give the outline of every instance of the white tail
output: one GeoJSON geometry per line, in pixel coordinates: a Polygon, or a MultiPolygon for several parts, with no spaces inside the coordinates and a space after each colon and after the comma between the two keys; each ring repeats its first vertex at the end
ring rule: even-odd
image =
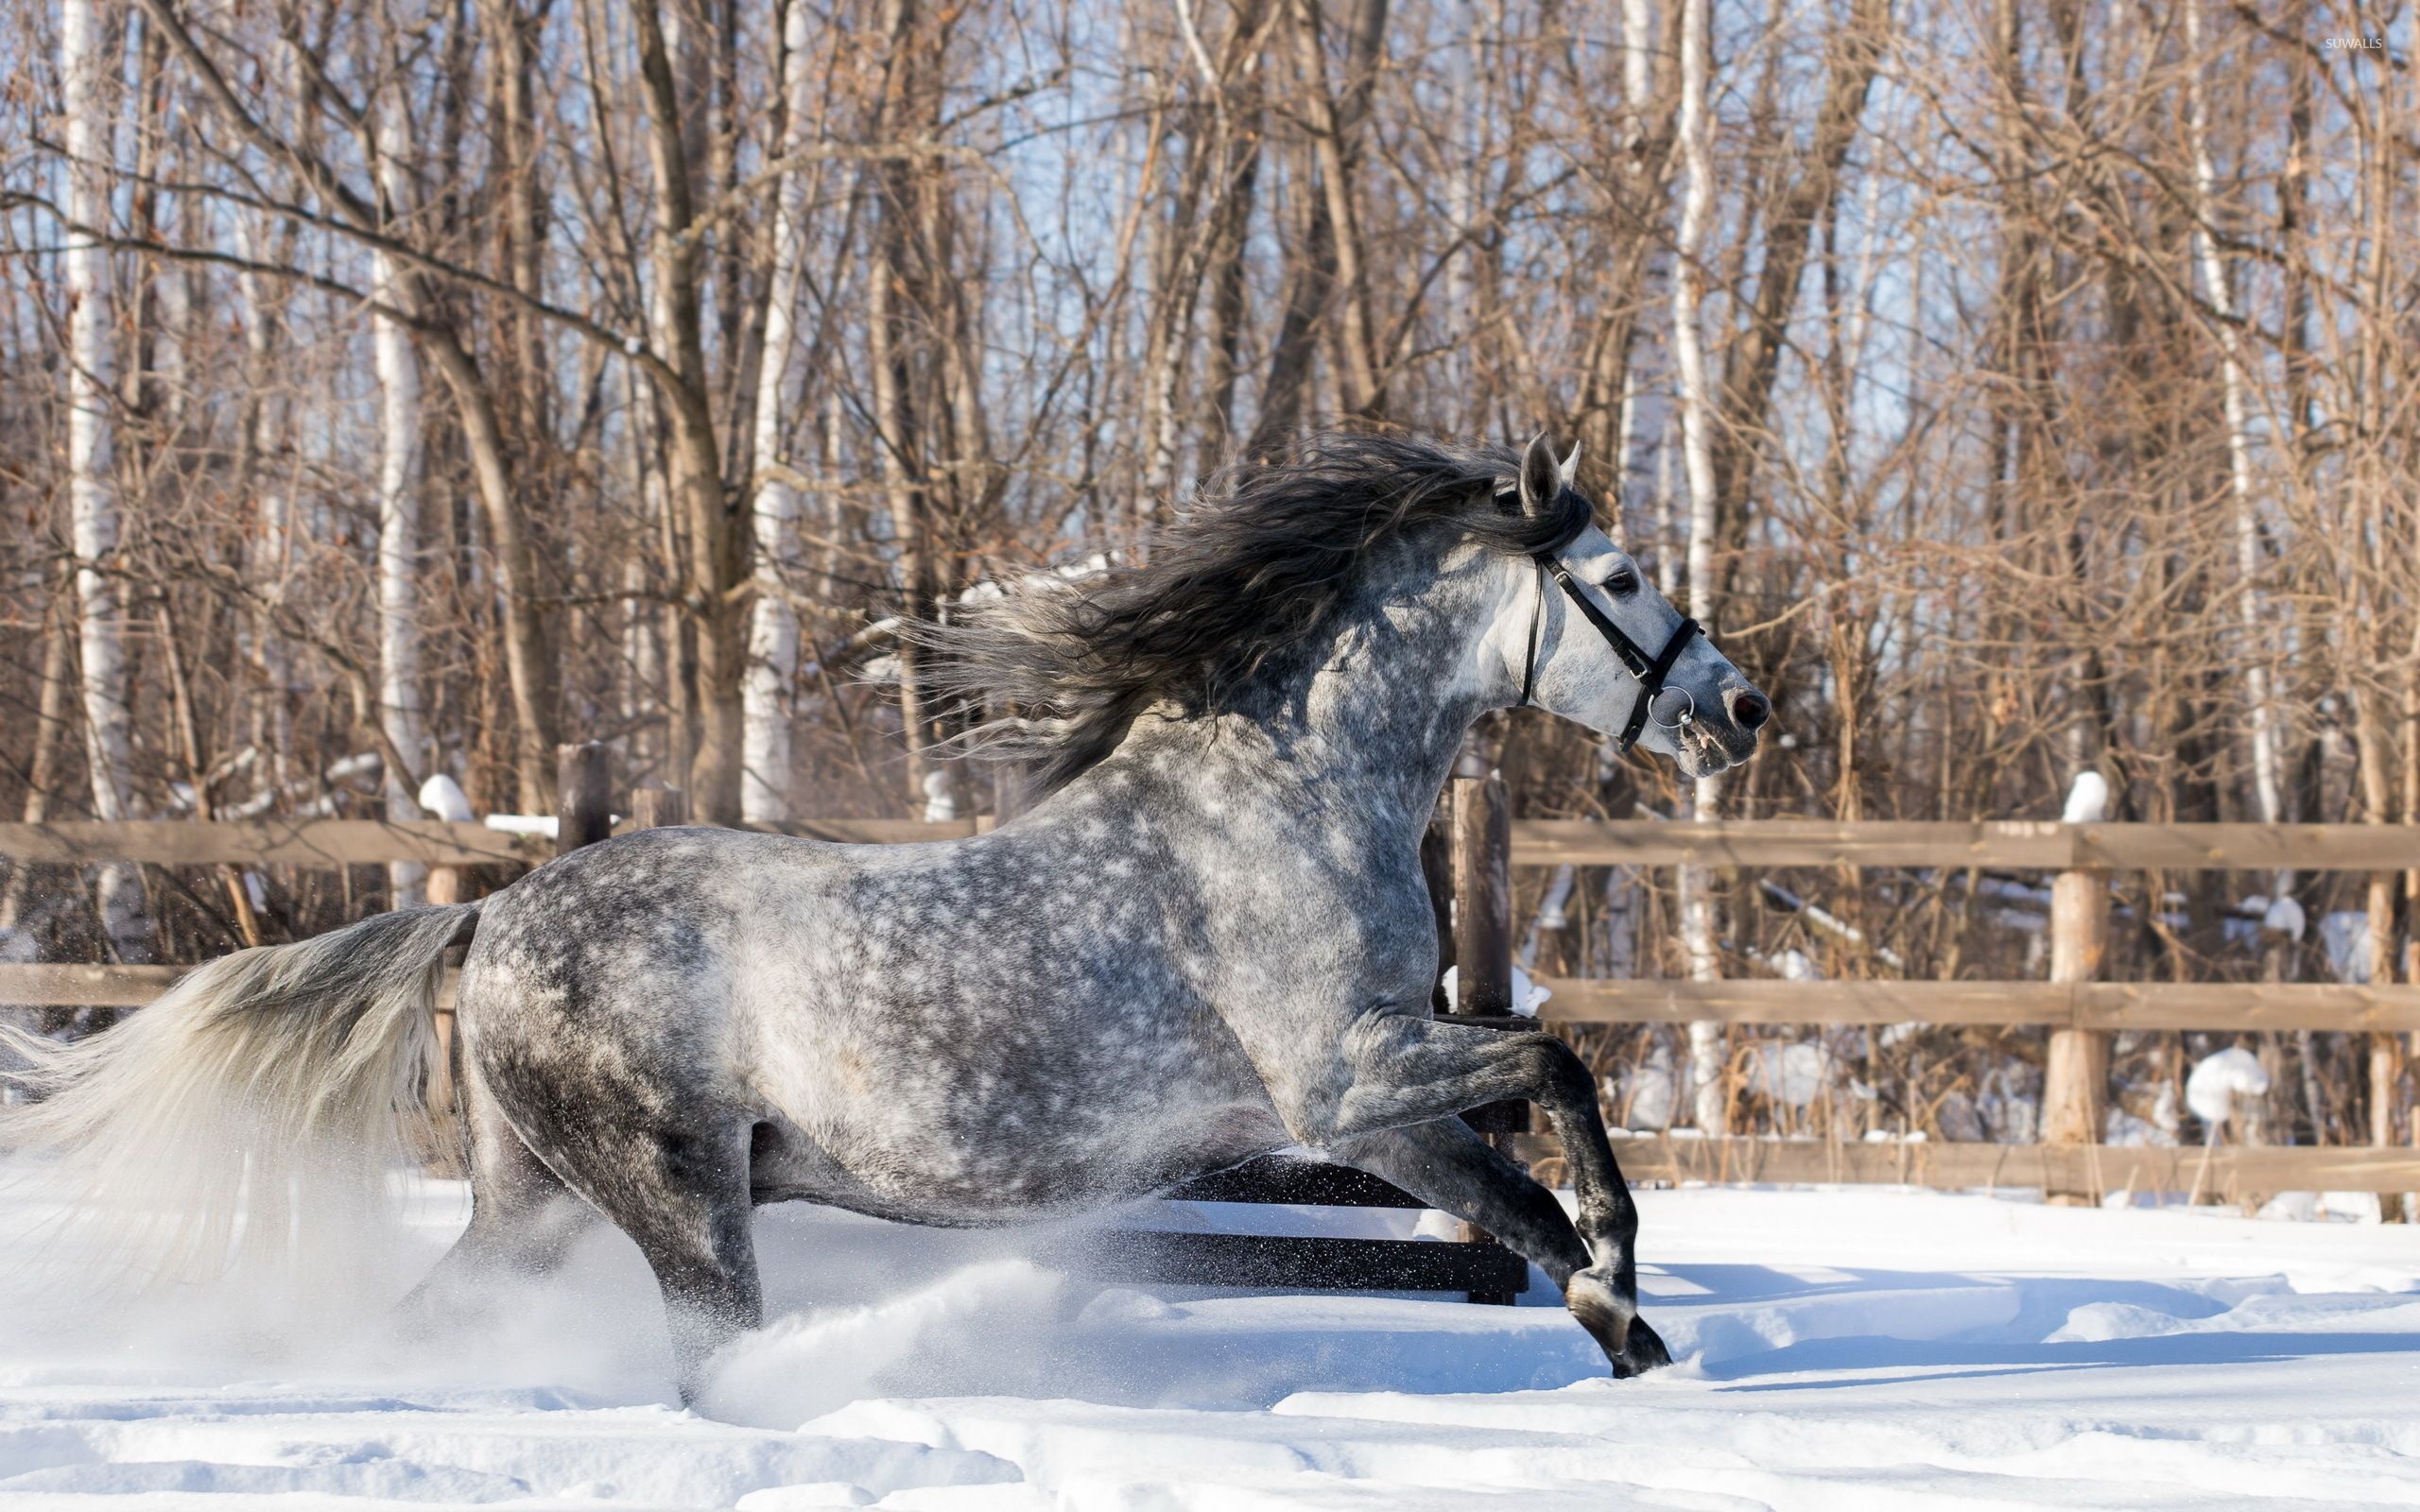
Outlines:
{"type": "Polygon", "coordinates": [[[434,1019],[447,945],[469,937],[478,903],[391,912],[306,942],[242,951],[195,970],[151,1005],[101,1034],[65,1044],[1,1025],[0,1036],[30,1067],[4,1074],[26,1088],[33,1100],[0,1109],[0,1145],[43,1157],[74,1197],[71,1228],[99,1227],[109,1264],[151,1284],[207,1280],[263,1261],[289,1270],[315,1239],[358,1243],[369,1219],[387,1208],[388,1173],[426,1128],[425,1090],[437,1067],[434,1019]]]}

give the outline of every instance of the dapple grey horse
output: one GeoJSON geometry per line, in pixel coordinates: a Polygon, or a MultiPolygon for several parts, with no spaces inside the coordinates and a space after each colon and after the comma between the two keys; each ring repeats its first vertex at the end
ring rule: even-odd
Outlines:
{"type": "Polygon", "coordinates": [[[600,1217],[634,1239],[662,1285],[685,1395],[717,1348],[761,1320],[751,1209],[795,1198],[921,1225],[994,1225],[1079,1213],[1139,1198],[1292,1143],[1313,1147],[1485,1228],[1550,1275],[1620,1377],[1669,1361],[1636,1305],[1635,1215],[1582,1061],[1553,1036],[1452,1023],[1430,1014],[1438,941],[1416,852],[1465,730],[1485,712],[1528,701],[1712,775],[1750,757],[1771,706],[1605,537],[1543,436],[1524,451],[1326,436],[1287,459],[1221,474],[1139,566],[1013,594],[960,625],[911,627],[935,685],[1010,714],[969,731],[972,743],[1034,763],[1045,797],[1012,820],[967,840],[863,848],[705,827],[642,831],[575,851],[479,902],[389,914],[306,943],[245,952],[203,968],[128,1024],[72,1046],[26,1043],[39,1099],[8,1113],[13,1140],[165,1189],[216,1218],[200,1247],[224,1247],[231,1202],[275,1201],[310,1150],[376,1151],[421,1097],[444,951],[467,944],[456,1002],[474,1211],[467,1231],[421,1290],[424,1302],[473,1298],[503,1275],[544,1273],[600,1217]],[[1454,1115],[1505,1098],[1539,1105],[1564,1141],[1578,1218],[1454,1115]]]}

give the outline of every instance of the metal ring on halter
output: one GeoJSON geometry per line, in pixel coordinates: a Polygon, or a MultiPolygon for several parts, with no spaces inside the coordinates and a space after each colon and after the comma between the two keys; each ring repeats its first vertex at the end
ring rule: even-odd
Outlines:
{"type": "Polygon", "coordinates": [[[1696,713],[1694,697],[1687,688],[1667,686],[1658,689],[1649,696],[1648,718],[1660,729],[1677,730],[1686,727],[1694,721],[1696,713]],[[1667,720],[1657,717],[1653,703],[1667,694],[1676,695],[1686,700],[1686,708],[1676,720],[1667,720]]]}

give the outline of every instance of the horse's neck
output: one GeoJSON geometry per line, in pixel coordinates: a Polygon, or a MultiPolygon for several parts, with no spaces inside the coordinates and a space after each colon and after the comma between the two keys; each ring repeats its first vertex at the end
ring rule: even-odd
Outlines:
{"type": "Polygon", "coordinates": [[[1471,723],[1495,701],[1478,662],[1489,610],[1486,564],[1476,561],[1455,572],[1411,569],[1390,584],[1375,584],[1270,696],[1254,701],[1249,722],[1258,727],[1252,747],[1264,752],[1267,775],[1319,815],[1324,830],[1368,829],[1367,843],[1385,849],[1419,840],[1471,723]]]}

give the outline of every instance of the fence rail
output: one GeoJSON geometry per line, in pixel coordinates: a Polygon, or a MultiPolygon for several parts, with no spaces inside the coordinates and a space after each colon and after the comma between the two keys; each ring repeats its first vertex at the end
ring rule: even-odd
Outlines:
{"type": "Polygon", "coordinates": [[[2289,869],[2383,871],[2420,868],[2420,826],[2111,823],[2071,824],[2043,821],[1832,821],[1764,819],[1701,822],[1533,820],[1512,825],[1512,858],[1513,865],[1996,868],[2010,869],[2289,869]]]}
{"type": "MultiPolygon", "coordinates": [[[[1714,1022],[1747,1024],[1929,1022],[1945,1024],[2035,1025],[2099,1030],[2256,1029],[2370,1032],[2420,1031],[2420,988],[2287,984],[2161,984],[1879,981],[1801,983],[1766,980],[1614,982],[1596,979],[1540,978],[1553,995],[1540,1014],[1547,1024],[1644,1023],[1714,1022]]],[[[49,1006],[138,1006],[149,1003],[192,966],[0,965],[0,1003],[49,1006]]]]}
{"type": "MultiPolygon", "coordinates": [[[[2249,1192],[2303,1189],[2420,1192],[2420,1150],[2382,1142],[2353,1147],[2121,1148],[2081,1142],[2099,1129],[2098,1063],[2088,1055],[2070,1067],[2055,1052],[2123,1030],[2330,1031],[2367,1033],[2390,1070],[2397,1055],[2385,1037],[2420,1030],[2420,985],[2108,983],[2093,980],[2108,903],[2105,872],[2129,869],[2400,870],[2420,868],[2420,826],[1976,822],[1836,822],[1772,819],[1706,822],[1531,820],[1456,838],[1456,868],[1474,872],[1513,865],[1989,868],[2058,872],[2051,923],[2077,937],[2080,981],[1620,981],[1548,978],[1547,1025],[1706,1022],[1751,1024],[1918,1022],[2051,1027],[2054,1063],[2045,1090],[2046,1132],[2073,1142],[2022,1146],[1914,1143],[1844,1144],[1748,1138],[1622,1140],[1618,1152],[1634,1177],[1668,1180],[1883,1181],[1951,1188],[2003,1186],[2087,1194],[2121,1190],[2249,1192]]],[[[31,862],[333,866],[414,860],[434,867],[539,865],[556,850],[555,841],[467,824],[333,820],[0,824],[0,855],[31,862]]],[[[0,966],[0,1004],[130,1007],[150,1002],[187,967],[0,966]]],[[[965,837],[986,827],[981,821],[811,820],[761,828],[834,842],[893,843],[965,837]]],[[[1486,907],[1463,909],[1458,949],[1480,952],[1511,924],[1486,907]]],[[[1557,1153],[1550,1137],[1506,1134],[1516,1152],[1541,1158],[1557,1153]]],[[[1460,1005],[1464,1012],[1489,1012],[1484,993],[1460,1005]]]]}
{"type": "Polygon", "coordinates": [[[435,866],[536,865],[551,854],[551,843],[538,836],[501,833],[475,823],[320,819],[311,820],[60,822],[0,824],[0,854],[24,862],[83,865],[119,861],[171,866],[232,864],[324,867],[405,861],[435,866]]]}
{"type": "MultiPolygon", "coordinates": [[[[80,821],[47,823],[0,823],[0,856],[26,862],[74,865],[128,862],[166,866],[241,865],[337,866],[415,862],[432,866],[539,865],[556,854],[556,843],[544,835],[499,832],[475,823],[356,819],[261,820],[237,821],[80,821]]],[[[907,820],[830,819],[743,827],[845,843],[896,843],[965,837],[982,827],[977,820],[940,823],[907,820]]]]}
{"type": "Polygon", "coordinates": [[[1578,978],[1541,978],[1552,996],[1540,1012],[1549,1022],[1583,1023],[1716,1022],[1749,1024],[1916,1022],[1998,1025],[2033,1025],[2101,1031],[2195,1029],[2420,1032],[2420,986],[1989,981],[1616,981],[1578,978]]]}
{"type": "MultiPolygon", "coordinates": [[[[1548,820],[1515,821],[1511,828],[1513,865],[1993,868],[2022,870],[2109,869],[2269,869],[2391,871],[2420,868],[2420,826],[2105,823],[2078,825],[2043,821],[1831,821],[1766,819],[1704,822],[1548,820]]],[[[538,864],[553,853],[552,843],[539,836],[498,833],[475,824],[356,819],[0,823],[0,856],[61,865],[124,861],[164,865],[233,864],[322,866],[413,861],[431,865],[538,864]]],[[[980,820],[815,819],[749,827],[842,843],[893,843],[964,837],[985,827],[980,820]]]]}
{"type": "MultiPolygon", "coordinates": [[[[1699,1139],[1633,1135],[1614,1137],[1614,1150],[1627,1178],[1637,1180],[1797,1183],[1906,1184],[1946,1190],[2002,1188],[2098,1194],[2118,1191],[2205,1193],[2222,1196],[2286,1191],[2392,1192],[2420,1190],[2420,1150],[2404,1147],[2334,1146],[2118,1146],[2103,1144],[2002,1144],[1944,1142],[1841,1143],[1742,1137],[1699,1139]]],[[[1508,1152],[1531,1162],[1562,1156],[1560,1142],[1547,1134],[1498,1136],[1508,1152]]]]}

